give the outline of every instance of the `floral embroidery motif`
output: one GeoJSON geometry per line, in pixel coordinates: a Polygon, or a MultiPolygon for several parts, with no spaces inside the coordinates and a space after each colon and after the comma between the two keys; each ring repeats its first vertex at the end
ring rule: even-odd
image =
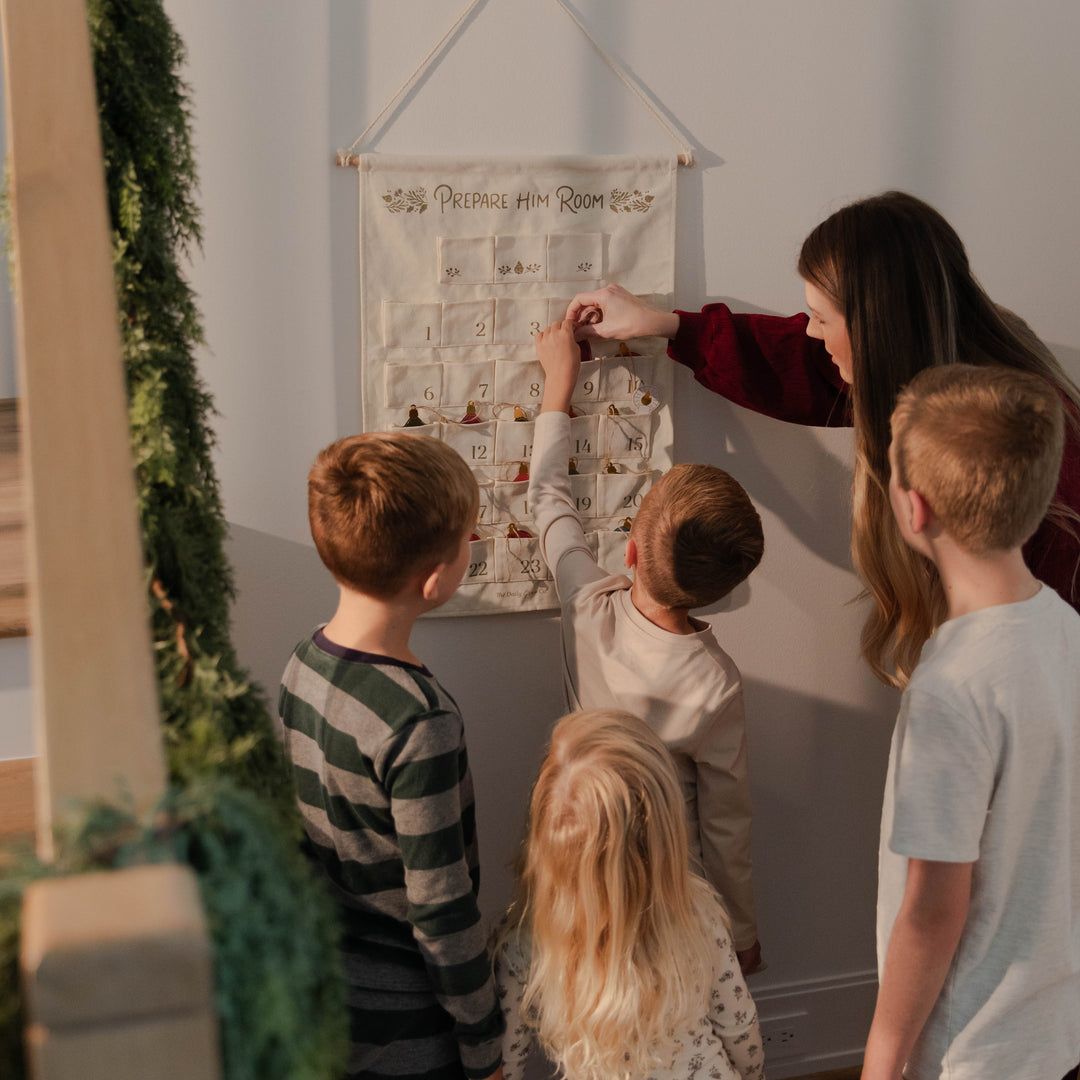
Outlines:
{"type": "Polygon", "coordinates": [[[443,269],[449,280],[460,275],[461,271],[458,267],[452,267],[448,266],[443,269]]]}
{"type": "Polygon", "coordinates": [[[635,189],[632,193],[616,188],[611,190],[609,205],[612,212],[647,212],[654,197],[651,193],[635,189]]]}
{"type": "Polygon", "coordinates": [[[389,212],[394,213],[411,213],[415,212],[421,214],[427,209],[426,188],[418,187],[407,190],[399,188],[392,191],[388,190],[382,197],[389,212]]]}
{"type": "Polygon", "coordinates": [[[592,268],[592,262],[584,262],[577,263],[577,269],[581,272],[589,272],[592,268]]]}
{"type": "Polygon", "coordinates": [[[508,264],[499,265],[498,270],[500,275],[506,276],[512,273],[519,275],[526,274],[534,274],[539,272],[542,268],[542,264],[536,263],[524,264],[519,260],[513,267],[508,264]]]}

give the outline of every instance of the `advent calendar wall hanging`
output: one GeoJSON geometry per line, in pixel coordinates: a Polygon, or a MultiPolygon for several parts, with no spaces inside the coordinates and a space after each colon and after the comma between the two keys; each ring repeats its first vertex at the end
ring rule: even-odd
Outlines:
{"type": "MultiPolygon", "coordinates": [[[[455,158],[340,153],[337,160],[359,171],[361,349],[360,404],[363,430],[401,429],[448,443],[470,464],[480,486],[481,502],[468,569],[457,595],[436,613],[454,615],[555,608],[559,602],[540,550],[527,498],[532,436],[545,378],[532,346],[535,333],[563,316],[573,295],[614,280],[664,310],[673,307],[676,157],[455,158]]],[[[574,393],[568,470],[583,525],[601,564],[615,573],[622,570],[627,528],[646,490],[672,462],[672,367],[661,339],[596,343],[574,393]]]]}

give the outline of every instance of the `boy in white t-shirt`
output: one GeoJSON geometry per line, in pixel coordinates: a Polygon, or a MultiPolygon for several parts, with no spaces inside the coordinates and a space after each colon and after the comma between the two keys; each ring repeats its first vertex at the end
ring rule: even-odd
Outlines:
{"type": "Polygon", "coordinates": [[[530,473],[529,500],[561,603],[565,686],[569,710],[614,706],[638,716],[655,730],[674,758],[686,801],[691,855],[721,897],[732,919],[732,938],[743,971],[748,974],[761,966],[751,875],[749,783],[741,679],[732,659],[720,647],[709,624],[691,617],[689,611],[718,601],[744,580],[760,561],[764,545],[760,518],[742,487],[724,471],[705,465],[676,465],[647,493],[632,524],[626,548],[626,565],[634,570],[634,580],[602,570],[588,546],[571,491],[568,411],[580,368],[580,348],[573,338],[574,323],[559,322],[536,335],[536,350],[546,375],[541,412],[536,424],[530,473]]]}
{"type": "Polygon", "coordinates": [[[1080,615],[1027,569],[1020,549],[1045,515],[1058,478],[1063,442],[1063,409],[1057,393],[1043,378],[1009,369],[952,364],[923,370],[900,395],[892,419],[890,499],[903,539],[937,567],[949,605],[946,619],[928,640],[902,700],[890,755],[882,821],[878,909],[879,993],[862,1072],[864,1080],[954,1078],[1057,1080],[1080,1061],[1080,615]]]}

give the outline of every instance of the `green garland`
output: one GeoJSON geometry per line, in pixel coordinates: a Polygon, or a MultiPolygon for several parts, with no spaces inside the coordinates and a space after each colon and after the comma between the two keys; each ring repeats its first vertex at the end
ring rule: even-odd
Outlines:
{"type": "MultiPolygon", "coordinates": [[[[215,1001],[220,1027],[225,1080],[325,1080],[341,1075],[347,1044],[343,979],[340,975],[336,922],[329,898],[314,880],[294,834],[282,829],[279,815],[257,796],[224,779],[202,778],[182,788],[172,788],[147,822],[138,822],[128,809],[96,804],[73,832],[60,838],[58,860],[45,866],[26,854],[18,871],[0,880],[0,986],[18,986],[18,917],[23,889],[33,880],[166,861],[179,861],[195,869],[209,926],[215,969],[215,1001]]],[[[25,1080],[21,1040],[24,1018],[18,994],[0,993],[0,1075],[7,1080],[25,1080]]]]}
{"type": "Polygon", "coordinates": [[[281,799],[277,751],[263,704],[239,664],[229,638],[229,605],[233,595],[232,574],[224,553],[226,526],[213,461],[212,402],[198,375],[194,352],[204,339],[193,294],[180,265],[201,240],[187,90],[178,74],[185,58],[184,47],[158,0],[91,0],[88,6],[108,198],[139,510],[151,589],[154,637],[171,774],[175,780],[189,779],[207,768],[229,772],[241,784],[281,799]]]}
{"type": "Polygon", "coordinates": [[[233,578],[224,551],[226,527],[213,461],[212,402],[198,375],[194,352],[204,341],[195,301],[180,264],[201,242],[187,89],[178,75],[186,53],[159,0],[89,0],[88,4],[138,500],[171,788],[154,827],[138,824],[125,808],[96,806],[75,832],[57,838],[58,859],[47,866],[27,855],[0,880],[0,1077],[22,1080],[24,1015],[18,977],[19,921],[23,891],[34,879],[172,858],[191,865],[197,872],[212,938],[225,1080],[327,1080],[342,1073],[347,1046],[344,986],[336,944],[338,923],[299,851],[300,831],[286,770],[261,697],[240,666],[228,635],[233,578]]]}

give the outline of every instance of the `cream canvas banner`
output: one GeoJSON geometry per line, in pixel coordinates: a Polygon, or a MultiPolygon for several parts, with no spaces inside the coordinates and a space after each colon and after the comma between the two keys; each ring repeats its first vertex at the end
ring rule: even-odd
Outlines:
{"type": "MultiPolygon", "coordinates": [[[[574,294],[614,281],[665,309],[673,305],[676,172],[675,157],[438,158],[379,154],[360,156],[361,412],[364,431],[404,428],[418,435],[441,439],[457,450],[472,468],[480,486],[481,504],[469,566],[457,595],[435,614],[497,613],[558,607],[558,602],[526,501],[532,436],[543,388],[543,375],[532,345],[535,333],[561,317],[574,294]]],[[[646,490],[672,462],[672,367],[661,339],[601,343],[583,368],[573,402],[570,472],[578,509],[600,563],[614,572],[622,570],[626,530],[646,490]]]]}

